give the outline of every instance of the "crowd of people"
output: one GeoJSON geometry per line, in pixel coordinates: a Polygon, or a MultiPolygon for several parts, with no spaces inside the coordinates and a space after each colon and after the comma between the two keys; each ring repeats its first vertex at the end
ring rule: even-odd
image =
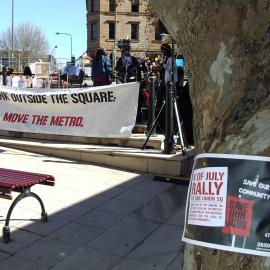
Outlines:
{"type": "MultiPolygon", "coordinates": [[[[182,54],[174,55],[171,46],[166,43],[162,43],[160,50],[160,54],[150,55],[143,59],[138,59],[130,53],[131,49],[130,44],[127,44],[121,48],[121,55],[118,59],[115,65],[115,71],[112,67],[112,59],[102,47],[98,49],[92,63],[92,75],[93,86],[111,85],[114,79],[119,83],[140,82],[140,88],[138,102],[138,110],[136,123],[141,124],[147,124],[148,120],[148,110],[150,106],[150,84],[149,75],[155,75],[155,102],[154,106],[157,113],[161,110],[160,118],[157,123],[157,131],[165,134],[165,110],[162,109],[166,99],[166,92],[168,88],[168,84],[172,82],[174,86],[174,99],[177,103],[179,116],[183,126],[188,144],[193,145],[192,108],[190,100],[188,80],[184,81],[185,62],[182,54]]],[[[33,75],[30,67],[26,65],[24,68],[23,74],[26,79],[26,87],[32,87],[33,83],[33,75]]],[[[10,85],[9,79],[13,70],[3,67],[2,71],[3,77],[3,85],[10,85]]],[[[177,133],[177,125],[175,122],[175,133],[177,133]]]]}
{"type": "MultiPolygon", "coordinates": [[[[2,75],[2,84],[8,86],[12,86],[13,76],[14,69],[9,67],[3,66],[2,69],[1,73],[2,75]]],[[[23,70],[24,82],[23,86],[28,87],[26,88],[31,88],[32,86],[32,77],[33,75],[31,70],[29,66],[27,65],[25,65],[23,70]]],[[[18,80],[18,83],[21,83],[22,80],[18,80]]]]}
{"type": "MultiPolygon", "coordinates": [[[[189,93],[189,88],[188,81],[184,82],[184,75],[185,63],[183,54],[173,55],[172,49],[170,45],[164,42],[161,46],[161,51],[160,55],[150,55],[143,59],[138,59],[129,52],[131,48],[129,44],[121,48],[121,55],[117,61],[115,67],[115,74],[112,68],[111,59],[104,49],[100,48],[95,55],[92,66],[92,78],[94,86],[107,85],[112,83],[114,74],[118,83],[125,83],[137,81],[140,82],[140,88],[138,102],[138,106],[137,123],[141,123],[147,121],[147,116],[143,112],[149,108],[149,102],[150,90],[148,77],[150,73],[154,73],[156,78],[155,83],[155,104],[156,111],[161,110],[162,106],[165,102],[166,95],[166,91],[168,83],[173,81],[175,92],[175,100],[178,106],[178,111],[186,137],[187,143],[192,146],[193,142],[192,109],[189,93]]],[[[164,133],[165,125],[165,110],[162,111],[158,124],[159,130],[164,133]]],[[[175,133],[177,133],[177,125],[176,125],[175,133]]]]}

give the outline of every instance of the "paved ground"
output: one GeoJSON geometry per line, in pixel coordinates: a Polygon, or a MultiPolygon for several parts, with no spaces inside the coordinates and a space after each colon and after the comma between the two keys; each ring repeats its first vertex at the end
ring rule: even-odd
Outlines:
{"type": "MultiPolygon", "coordinates": [[[[13,213],[11,223],[12,228],[11,235],[12,241],[8,244],[0,242],[0,269],[19,270],[27,269],[80,270],[146,270],[150,269],[161,270],[180,270],[184,245],[181,239],[183,227],[185,202],[187,189],[186,185],[175,184],[153,181],[153,175],[121,171],[105,167],[96,166],[76,161],[58,158],[0,147],[0,153],[1,167],[52,174],[56,179],[56,187],[37,185],[32,188],[43,200],[50,219],[47,223],[40,223],[40,207],[36,200],[30,197],[20,201],[13,213]]],[[[11,201],[0,199],[0,221],[2,226],[11,201]]]]}

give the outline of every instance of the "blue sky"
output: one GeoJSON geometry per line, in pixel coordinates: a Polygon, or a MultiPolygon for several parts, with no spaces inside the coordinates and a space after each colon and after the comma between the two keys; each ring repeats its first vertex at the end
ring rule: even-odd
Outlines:
{"type": "MultiPolygon", "coordinates": [[[[87,47],[86,11],[86,0],[14,0],[14,28],[18,25],[24,22],[30,22],[31,24],[40,28],[48,41],[50,48],[49,53],[53,51],[56,58],[65,58],[70,59],[71,49],[71,41],[69,35],[56,35],[55,32],[62,32],[71,34],[72,38],[72,51],[76,59],[86,51],[87,47]],[[55,45],[57,47],[54,51],[55,45]]],[[[12,25],[12,0],[0,0],[0,33],[4,31],[12,25]]]]}

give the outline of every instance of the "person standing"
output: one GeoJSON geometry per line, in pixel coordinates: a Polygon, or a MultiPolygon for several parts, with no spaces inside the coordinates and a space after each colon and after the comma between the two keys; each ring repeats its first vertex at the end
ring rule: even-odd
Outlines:
{"type": "Polygon", "coordinates": [[[166,43],[161,44],[162,59],[160,65],[161,65],[160,74],[160,84],[158,89],[157,100],[157,108],[161,108],[162,104],[165,99],[166,93],[166,86],[168,82],[172,81],[172,72],[174,72],[174,83],[178,81],[178,76],[176,68],[172,65],[172,58],[173,60],[172,54],[172,50],[170,45],[166,43]],[[174,68],[174,71],[171,70],[174,68]]]}
{"type": "Polygon", "coordinates": [[[12,68],[8,68],[7,70],[6,77],[6,85],[10,87],[12,87],[13,75],[12,74],[14,70],[12,68]]]}
{"type": "Polygon", "coordinates": [[[117,73],[118,79],[121,83],[140,81],[141,79],[141,70],[139,61],[135,57],[130,54],[130,45],[124,45],[121,51],[121,56],[118,60],[116,64],[116,68],[115,69],[117,73]]]}
{"type": "MultiPolygon", "coordinates": [[[[136,82],[140,82],[141,80],[141,67],[139,62],[136,57],[132,56],[130,53],[130,48],[131,50],[130,44],[126,44],[122,47],[121,52],[121,56],[116,63],[115,71],[116,71],[118,79],[119,82],[123,83],[136,82]]],[[[142,84],[140,84],[139,94],[138,99],[138,105],[136,121],[137,124],[143,122],[143,114],[142,110],[143,98],[142,87],[141,89],[142,84]]]]}
{"type": "Polygon", "coordinates": [[[97,52],[93,61],[92,70],[92,75],[93,85],[95,86],[110,85],[112,82],[112,69],[111,62],[109,57],[104,50],[105,49],[99,48],[97,52]]]}
{"type": "Polygon", "coordinates": [[[32,75],[33,75],[31,70],[29,66],[28,65],[24,67],[24,71],[23,72],[26,79],[26,83],[28,88],[32,88],[32,75]]]}
{"type": "Polygon", "coordinates": [[[2,68],[2,84],[5,85],[6,85],[7,70],[7,68],[8,67],[4,66],[2,68]]]}

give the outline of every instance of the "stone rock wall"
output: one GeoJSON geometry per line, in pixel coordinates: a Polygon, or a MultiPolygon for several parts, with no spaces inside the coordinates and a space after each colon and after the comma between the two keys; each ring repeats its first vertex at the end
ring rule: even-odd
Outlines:
{"type": "Polygon", "coordinates": [[[199,152],[209,151],[214,152],[270,155],[270,136],[268,136],[270,129],[270,64],[270,2],[265,0],[256,1],[252,0],[235,1],[186,0],[150,0],[151,4],[172,35],[183,52],[186,60],[191,86],[191,94],[194,112],[194,123],[196,138],[196,145],[199,152]]]}
{"type": "MultiPolygon", "coordinates": [[[[198,153],[206,152],[229,153],[270,156],[270,4],[270,0],[149,0],[152,6],[182,51],[186,61],[191,89],[191,96],[194,114],[194,122],[195,144],[198,153]]],[[[221,269],[270,269],[270,262],[268,258],[233,253],[187,245],[185,252],[184,269],[212,270],[221,269]]]]}

